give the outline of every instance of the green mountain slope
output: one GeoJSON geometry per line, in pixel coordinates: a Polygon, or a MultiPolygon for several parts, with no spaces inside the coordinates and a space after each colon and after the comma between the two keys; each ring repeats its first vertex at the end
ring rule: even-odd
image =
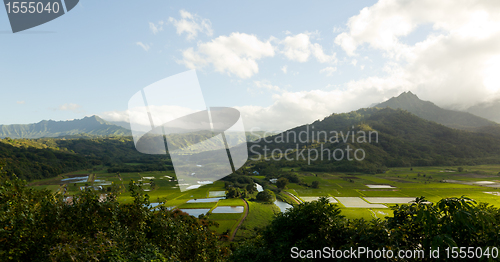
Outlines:
{"type": "Polygon", "coordinates": [[[481,117],[479,117],[470,113],[450,110],[441,108],[431,102],[421,100],[414,94],[410,92],[405,92],[396,97],[394,97],[374,107],[383,108],[387,107],[395,109],[402,109],[414,114],[417,116],[427,120],[436,122],[451,128],[480,132],[492,132],[500,134],[500,126],[496,123],[481,117]],[[486,129],[483,127],[491,127],[486,129]]]}
{"type": "Polygon", "coordinates": [[[38,123],[30,124],[0,125],[0,138],[8,137],[13,138],[32,138],[51,137],[68,136],[80,134],[85,134],[101,136],[118,135],[130,135],[130,131],[118,126],[112,124],[104,120],[97,116],[92,116],[77,120],[65,121],[59,121],[45,120],[38,123]]]}
{"type": "MultiPolygon", "coordinates": [[[[248,144],[251,159],[256,160],[268,159],[281,160],[279,165],[300,166],[302,170],[329,171],[346,171],[381,172],[388,167],[407,166],[452,165],[471,165],[483,163],[500,163],[500,138],[494,135],[464,131],[450,128],[440,124],[420,118],[413,114],[401,109],[381,108],[369,108],[341,114],[333,114],[320,121],[298,127],[260,141],[248,144]],[[353,153],[358,149],[363,150],[365,156],[362,161],[355,160],[353,153]],[[350,160],[345,153],[350,149],[350,160]],[[332,154],[338,148],[335,160],[332,154]],[[340,151],[344,152],[344,158],[340,157],[340,151]],[[311,158],[306,159],[310,151],[311,158]],[[301,156],[302,151],[305,158],[301,156]],[[285,154],[289,159],[285,159],[285,154]]],[[[358,157],[362,157],[361,152],[358,157]]]]}
{"type": "Polygon", "coordinates": [[[125,172],[164,171],[171,168],[171,163],[168,155],[154,155],[142,154],[136,150],[132,137],[120,136],[91,136],[83,138],[50,138],[28,139],[14,139],[8,138],[0,139],[0,163],[5,165],[4,170],[8,176],[15,175],[23,179],[29,180],[53,177],[62,173],[91,168],[98,165],[107,170],[112,169],[116,172],[125,172]],[[131,166],[127,163],[135,163],[131,166]]]}
{"type": "Polygon", "coordinates": [[[25,139],[21,140],[7,139],[0,139],[0,165],[5,165],[3,169],[9,177],[15,174],[18,178],[29,180],[46,178],[55,176],[62,173],[92,167],[92,161],[84,156],[76,154],[65,148],[60,148],[50,143],[39,143],[41,142],[25,139]]]}

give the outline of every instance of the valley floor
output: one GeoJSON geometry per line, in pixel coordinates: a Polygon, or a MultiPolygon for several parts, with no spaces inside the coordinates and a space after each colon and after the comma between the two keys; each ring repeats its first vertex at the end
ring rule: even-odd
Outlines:
{"type": "MultiPolygon", "coordinates": [[[[336,203],[342,210],[342,214],[348,218],[381,219],[392,215],[391,206],[406,204],[418,197],[424,197],[427,201],[436,202],[443,198],[466,196],[478,202],[485,202],[500,208],[500,165],[481,165],[479,166],[447,167],[432,167],[392,168],[383,174],[372,175],[353,173],[334,173],[293,171],[302,180],[302,184],[289,183],[285,191],[291,195],[280,194],[282,198],[289,198],[289,202],[294,202],[290,195],[300,202],[314,201],[323,196],[328,198],[331,203],[336,203]],[[319,188],[310,187],[313,181],[319,181],[319,188]]],[[[133,200],[125,190],[131,180],[142,185],[143,190],[148,194],[153,207],[160,204],[172,208],[176,208],[195,216],[208,213],[207,219],[219,223],[218,227],[211,227],[219,234],[229,237],[235,235],[235,240],[251,237],[260,229],[264,227],[280,209],[275,204],[267,204],[254,200],[255,192],[246,199],[247,204],[241,199],[223,199],[225,193],[224,182],[219,181],[180,193],[173,171],[157,171],[138,173],[106,173],[103,167],[60,175],[56,178],[34,181],[29,184],[38,189],[47,189],[70,196],[85,188],[100,190],[104,195],[115,187],[120,191],[118,200],[125,203],[133,200]],[[241,224],[237,231],[236,227],[241,224]]],[[[253,176],[257,180],[264,180],[263,176],[253,176]]]]}

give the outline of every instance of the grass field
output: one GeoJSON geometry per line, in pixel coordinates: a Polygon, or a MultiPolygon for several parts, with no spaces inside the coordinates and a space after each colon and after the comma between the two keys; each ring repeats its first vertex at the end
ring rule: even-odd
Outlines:
{"type": "MultiPolygon", "coordinates": [[[[381,205],[391,208],[397,201],[393,198],[414,198],[424,196],[428,201],[436,202],[443,198],[466,196],[480,202],[486,202],[500,208],[500,185],[497,189],[495,185],[500,184],[500,165],[479,165],[477,166],[463,166],[463,171],[458,173],[458,167],[419,167],[391,168],[386,173],[373,175],[354,173],[316,172],[305,172],[295,169],[295,173],[309,186],[314,181],[319,181],[319,189],[292,183],[287,185],[286,191],[300,198],[310,200],[314,197],[327,196],[332,197],[336,200],[341,199],[357,198],[368,203],[366,207],[349,208],[339,204],[342,214],[348,218],[382,219],[393,214],[390,208],[377,208],[381,205]],[[377,188],[377,185],[389,185],[391,188],[377,188]],[[389,198],[386,202],[372,198],[389,198]],[[366,185],[376,185],[374,189],[366,185]],[[474,184],[482,181],[488,181],[481,184],[474,184]],[[442,182],[446,180],[455,182],[442,182]],[[373,202],[364,200],[378,201],[373,202]]],[[[245,206],[241,199],[224,199],[217,202],[201,203],[185,203],[189,200],[208,198],[212,192],[225,190],[223,181],[217,181],[212,184],[204,185],[197,189],[180,192],[177,181],[170,181],[176,177],[174,171],[110,174],[100,167],[94,169],[79,171],[61,175],[50,179],[31,181],[30,185],[37,189],[47,189],[57,192],[65,188],[67,195],[77,194],[82,186],[111,182],[122,190],[118,198],[119,202],[129,202],[133,200],[125,190],[131,180],[137,183],[142,179],[144,184],[141,188],[153,190],[146,192],[152,202],[165,202],[165,206],[181,208],[207,208],[212,210],[218,206],[245,206]],[[89,179],[85,182],[73,183],[65,183],[61,180],[65,178],[88,175],[89,179]],[[150,180],[143,177],[154,177],[154,189],[149,184],[150,180]]],[[[249,213],[236,235],[236,240],[254,235],[256,229],[264,227],[272,218],[275,212],[279,212],[279,208],[272,204],[265,204],[249,200],[249,213]]],[[[209,219],[219,223],[220,227],[216,229],[219,234],[227,230],[234,230],[238,220],[242,219],[243,213],[236,214],[210,214],[209,219]]],[[[292,201],[289,196],[280,193],[280,196],[292,201]]],[[[266,179],[262,176],[253,176],[259,179],[266,179]]],[[[109,185],[103,185],[105,193],[109,185]]],[[[219,191],[218,196],[223,195],[219,191]]]]}
{"type": "Polygon", "coordinates": [[[210,229],[215,230],[218,234],[222,234],[222,233],[227,231],[228,229],[231,230],[231,229],[237,222],[237,220],[213,220],[219,224],[219,226],[218,227],[214,226],[210,227],[210,229]]]}
{"type": "Polygon", "coordinates": [[[213,213],[209,215],[209,219],[212,220],[237,220],[241,218],[242,214],[240,213],[213,213]]]}
{"type": "MultiPolygon", "coordinates": [[[[500,188],[488,187],[486,183],[482,185],[470,182],[486,181],[493,182],[493,186],[500,182],[500,165],[480,165],[478,166],[463,166],[463,172],[458,172],[458,167],[424,167],[402,168],[392,168],[383,174],[371,175],[351,173],[296,172],[305,183],[310,184],[314,181],[319,181],[320,187],[316,189],[296,184],[288,184],[289,191],[293,190],[301,198],[325,196],[340,197],[367,197],[414,198],[422,196],[432,202],[436,202],[443,198],[466,196],[478,202],[486,202],[500,208],[500,196],[484,192],[500,192],[500,188]],[[366,185],[390,185],[392,188],[371,188],[366,185]],[[445,180],[455,180],[455,183],[442,182],[445,180]]],[[[346,208],[339,204],[342,210],[342,214],[349,218],[362,218],[369,219],[375,217],[381,218],[386,217],[380,213],[392,214],[390,209],[381,210],[373,208],[346,208]],[[375,210],[381,212],[373,212],[375,210]]],[[[388,203],[380,203],[390,207],[392,201],[388,203]]]]}
{"type": "Polygon", "coordinates": [[[249,206],[249,213],[247,217],[240,228],[236,233],[235,240],[253,236],[257,230],[264,228],[271,220],[273,218],[274,214],[280,212],[279,208],[273,204],[267,204],[255,201],[247,201],[249,206]]]}
{"type": "Polygon", "coordinates": [[[180,208],[206,208],[213,209],[211,208],[215,207],[216,203],[210,202],[212,203],[186,203],[179,206],[177,207],[180,208]]]}
{"type": "Polygon", "coordinates": [[[240,199],[224,199],[219,201],[218,206],[244,206],[244,202],[240,199]]]}

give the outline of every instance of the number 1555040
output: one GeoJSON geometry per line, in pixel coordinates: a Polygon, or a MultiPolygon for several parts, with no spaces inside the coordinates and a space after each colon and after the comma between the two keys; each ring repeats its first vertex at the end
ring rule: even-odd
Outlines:
{"type": "Polygon", "coordinates": [[[9,13],[41,13],[45,12],[49,13],[54,12],[52,13],[57,13],[60,11],[60,7],[58,2],[48,2],[48,3],[44,5],[44,3],[40,2],[15,2],[11,1],[6,4],[8,14],[9,13]]]}

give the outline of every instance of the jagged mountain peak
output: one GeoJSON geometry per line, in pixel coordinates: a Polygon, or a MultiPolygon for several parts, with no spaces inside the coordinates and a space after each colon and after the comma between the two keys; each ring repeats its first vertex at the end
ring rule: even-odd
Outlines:
{"type": "MultiPolygon", "coordinates": [[[[485,127],[494,127],[498,126],[497,130],[500,130],[500,126],[497,124],[484,118],[465,112],[444,109],[431,102],[422,100],[415,94],[410,91],[401,93],[398,97],[393,97],[386,101],[375,106],[379,108],[383,108],[387,107],[395,109],[402,109],[414,114],[424,119],[436,122],[443,125],[453,128],[471,131],[479,131],[485,127]]],[[[495,132],[489,128],[487,133],[495,132]]]]}

